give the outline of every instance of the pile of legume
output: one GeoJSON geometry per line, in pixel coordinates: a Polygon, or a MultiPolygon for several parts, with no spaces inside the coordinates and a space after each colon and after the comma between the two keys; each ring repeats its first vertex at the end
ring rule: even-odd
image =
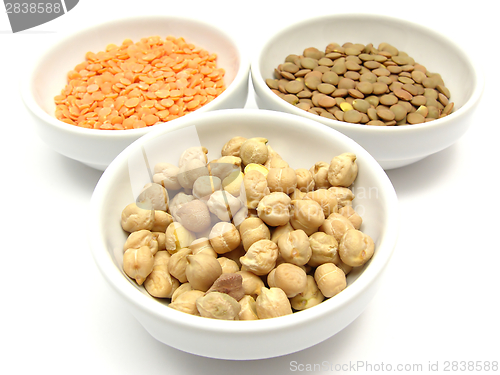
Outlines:
{"type": "Polygon", "coordinates": [[[285,62],[275,69],[275,78],[266,79],[267,86],[281,98],[301,109],[320,116],[345,122],[381,126],[416,124],[434,120],[450,114],[454,105],[450,100],[450,93],[439,74],[430,72],[406,53],[387,43],[381,43],[376,49],[373,45],[354,44],[349,42],[342,45],[331,43],[322,51],[314,47],[306,48],[301,55],[292,54],[286,57],[285,62]]]}
{"type": "Polygon", "coordinates": [[[253,320],[277,317],[310,308],[336,295],[347,287],[346,275],[354,268],[364,265],[374,254],[374,241],[361,231],[362,219],[353,207],[354,194],[350,188],[359,174],[355,154],[346,153],[336,156],[329,162],[319,162],[308,168],[293,169],[269,146],[266,138],[233,137],[224,146],[218,159],[208,162],[206,147],[187,148],[177,164],[161,163],[155,165],[152,181],[148,182],[135,201],[125,207],[121,215],[121,226],[129,235],[124,245],[123,268],[126,275],[144,287],[152,297],[169,299],[171,308],[194,315],[211,318],[231,320],[253,320]]]}
{"type": "Polygon", "coordinates": [[[224,91],[224,70],[217,67],[216,55],[185,41],[183,38],[153,36],[134,43],[131,39],[124,40],[121,46],[111,44],[107,46],[105,51],[86,53],[85,60],[68,73],[68,83],[58,96],[54,98],[56,105],[56,118],[66,123],[86,128],[112,130],[135,129],[169,121],[196,110],[214,99],[224,91]]]}

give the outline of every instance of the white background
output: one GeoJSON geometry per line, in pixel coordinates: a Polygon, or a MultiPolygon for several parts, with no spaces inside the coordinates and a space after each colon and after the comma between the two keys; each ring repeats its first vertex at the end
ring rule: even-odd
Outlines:
{"type": "MultiPolygon", "coordinates": [[[[372,1],[233,1],[112,1],[83,0],[65,16],[27,31],[13,35],[2,5],[0,16],[1,196],[0,279],[3,285],[0,301],[1,374],[147,374],[286,374],[300,371],[299,365],[324,365],[320,370],[306,373],[334,373],[335,367],[365,361],[381,372],[390,365],[395,373],[398,365],[422,365],[423,374],[431,363],[444,373],[445,361],[500,361],[498,289],[500,285],[499,195],[500,105],[498,88],[499,34],[500,28],[497,13],[487,1],[460,2],[440,1],[394,2],[372,1]],[[388,14],[432,27],[451,38],[478,59],[478,66],[489,77],[471,128],[456,144],[411,166],[387,172],[400,198],[401,228],[398,245],[381,289],[364,313],[342,332],[315,347],[283,357],[258,361],[223,361],[194,356],[171,348],[154,340],[120,303],[98,273],[88,248],[86,232],[88,202],[101,173],[57,154],[38,139],[18,93],[18,77],[23,74],[23,65],[54,40],[81,27],[124,15],[156,13],[190,15],[214,23],[232,33],[251,55],[266,35],[294,21],[330,12],[360,12],[388,14]]],[[[246,107],[256,108],[252,91],[246,107]]]]}

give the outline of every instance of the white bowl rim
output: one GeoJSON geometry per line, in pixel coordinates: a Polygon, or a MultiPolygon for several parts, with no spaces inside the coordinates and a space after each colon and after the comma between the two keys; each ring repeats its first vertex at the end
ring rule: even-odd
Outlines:
{"type": "Polygon", "coordinates": [[[266,94],[268,100],[278,103],[292,113],[321,122],[342,132],[364,131],[368,134],[393,133],[411,133],[424,132],[431,128],[445,127],[457,117],[468,112],[476,106],[482,95],[484,88],[484,75],[474,57],[466,53],[460,45],[445,35],[430,28],[412,21],[376,13],[337,13],[318,16],[314,16],[286,26],[267,38],[261,45],[251,60],[250,71],[253,84],[266,94]],[[289,103],[277,97],[268,88],[260,70],[260,62],[262,58],[262,52],[276,39],[296,28],[315,23],[322,20],[330,19],[334,20],[339,18],[362,19],[366,18],[383,22],[391,22],[411,27],[433,36],[435,39],[439,39],[450,46],[463,56],[464,60],[470,67],[473,73],[474,87],[470,99],[460,108],[445,117],[424,123],[405,126],[367,126],[363,124],[352,124],[326,118],[317,119],[319,116],[300,109],[289,103]]]}
{"type": "Polygon", "coordinates": [[[397,241],[399,224],[398,223],[399,211],[396,193],[393,186],[385,172],[370,154],[354,141],[341,133],[321,123],[290,114],[275,111],[251,109],[223,109],[205,113],[194,114],[189,118],[183,118],[168,128],[158,128],[142,137],[127,147],[116,157],[104,172],[97,184],[90,202],[90,217],[88,231],[88,236],[92,255],[103,276],[116,292],[140,310],[156,318],[187,329],[195,329],[210,333],[253,334],[266,333],[289,329],[302,322],[315,320],[332,313],[356,299],[384,270],[393,254],[397,241]],[[374,169],[383,192],[386,192],[388,219],[389,225],[383,231],[384,241],[378,249],[383,256],[370,260],[376,262],[376,266],[365,269],[355,282],[334,298],[324,302],[313,308],[277,318],[253,321],[221,321],[213,319],[207,325],[207,318],[191,315],[171,309],[138,290],[117,268],[107,251],[103,251],[105,244],[99,236],[100,228],[99,222],[92,219],[100,217],[99,213],[104,204],[103,197],[106,187],[113,178],[113,174],[119,165],[127,162],[127,158],[135,148],[160,134],[166,133],[191,125],[192,120],[204,122],[221,115],[226,116],[244,115],[249,116],[265,116],[273,118],[288,118],[292,120],[297,118],[321,132],[336,133],[336,137],[340,138],[355,148],[358,155],[362,154],[370,169],[374,169]],[[168,314],[164,314],[167,307],[168,314]]]}
{"type": "MultiPolygon", "coordinates": [[[[48,114],[38,106],[30,88],[33,77],[39,62],[49,55],[62,44],[70,40],[75,37],[85,34],[95,29],[114,24],[119,25],[123,23],[145,20],[157,19],[162,20],[178,20],[203,25],[206,29],[211,29],[222,35],[234,45],[239,54],[240,64],[238,71],[232,83],[226,87],[225,91],[222,93],[211,102],[202,107],[198,111],[203,112],[213,110],[212,107],[217,106],[220,101],[229,96],[233,95],[233,92],[237,90],[241,83],[248,79],[249,73],[250,63],[245,51],[240,47],[240,43],[230,34],[216,25],[202,20],[187,16],[169,15],[149,15],[131,16],[116,18],[81,28],[63,36],[48,46],[40,56],[27,63],[28,70],[28,74],[23,75],[20,79],[20,90],[21,96],[28,109],[35,115],[49,125],[58,130],[79,136],[123,139],[139,137],[151,131],[152,127],[141,128],[137,129],[113,130],[88,129],[65,123],[48,114]]],[[[171,126],[170,120],[169,122],[157,123],[153,127],[158,127],[171,126]]]]}

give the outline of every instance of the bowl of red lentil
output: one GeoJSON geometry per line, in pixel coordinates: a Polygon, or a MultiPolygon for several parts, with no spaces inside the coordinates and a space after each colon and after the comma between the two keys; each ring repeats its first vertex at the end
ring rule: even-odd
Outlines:
{"type": "Polygon", "coordinates": [[[172,122],[191,113],[244,107],[248,94],[249,63],[235,40],[225,32],[212,24],[193,19],[174,16],[145,16],[118,19],[84,29],[63,38],[47,49],[43,55],[33,61],[32,67],[22,82],[22,95],[24,103],[32,116],[37,133],[43,141],[60,154],[83,163],[95,169],[104,170],[121,151],[134,141],[154,128],[171,126],[172,122]]]}

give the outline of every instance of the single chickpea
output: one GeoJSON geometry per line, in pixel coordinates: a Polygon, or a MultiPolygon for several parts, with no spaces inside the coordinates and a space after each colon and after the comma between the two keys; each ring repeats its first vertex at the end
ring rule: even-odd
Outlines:
{"type": "Polygon", "coordinates": [[[171,299],[171,302],[175,302],[175,301],[179,295],[180,296],[183,293],[188,291],[193,290],[190,284],[186,282],[186,283],[179,284],[181,285],[173,292],[171,299]]]}
{"type": "Polygon", "coordinates": [[[189,248],[183,248],[171,255],[168,264],[168,270],[170,274],[182,283],[186,283],[187,281],[186,272],[186,268],[188,263],[187,256],[192,254],[192,250],[189,248]]]}
{"type": "Polygon", "coordinates": [[[251,170],[244,174],[243,183],[241,189],[240,198],[241,196],[245,197],[245,202],[247,207],[251,209],[256,209],[259,203],[262,198],[270,193],[267,182],[266,176],[257,170],[251,170]]]}
{"type": "Polygon", "coordinates": [[[222,273],[215,281],[207,292],[207,293],[216,292],[226,293],[232,297],[237,301],[244,297],[245,293],[244,289],[242,285],[242,276],[237,273],[222,273]]]}
{"type": "Polygon", "coordinates": [[[300,168],[295,170],[297,178],[297,189],[298,189],[303,192],[309,192],[314,190],[315,186],[315,182],[312,174],[311,171],[304,168],[300,168]]]}
{"type": "Polygon", "coordinates": [[[274,271],[273,280],[274,286],[279,288],[284,291],[288,298],[291,298],[302,292],[306,289],[307,285],[307,276],[305,271],[300,267],[296,265],[289,263],[282,263],[276,267],[273,271],[274,271]]]}
{"type": "Polygon", "coordinates": [[[154,212],[154,224],[152,228],[153,233],[154,232],[165,232],[169,225],[173,222],[173,218],[172,215],[164,211],[156,210],[154,212]]]}
{"type": "Polygon", "coordinates": [[[271,240],[277,244],[278,242],[279,237],[283,234],[285,234],[291,232],[295,230],[289,222],[288,221],[285,225],[279,226],[272,229],[271,236],[271,240]]]}
{"type": "Polygon", "coordinates": [[[206,292],[212,285],[215,281],[222,273],[222,268],[220,264],[216,259],[209,255],[201,254],[195,255],[187,255],[187,264],[185,272],[187,280],[193,289],[199,290],[206,292]]]}
{"type": "Polygon", "coordinates": [[[167,211],[168,207],[169,199],[167,191],[162,185],[155,183],[147,183],[136,199],[136,204],[140,207],[144,209],[150,210],[154,210],[167,211]]]}
{"type": "Polygon", "coordinates": [[[360,215],[351,207],[353,206],[344,206],[339,210],[339,214],[346,217],[353,225],[355,229],[360,229],[362,223],[362,219],[360,215]]]}
{"type": "Polygon", "coordinates": [[[183,294],[178,295],[174,302],[172,302],[168,305],[169,307],[182,312],[197,316],[201,316],[199,312],[196,305],[196,300],[206,294],[202,291],[198,290],[190,290],[182,293],[183,294]]]}
{"type": "Polygon", "coordinates": [[[348,206],[352,206],[352,201],[353,201],[355,197],[353,193],[349,188],[341,187],[331,187],[327,190],[332,193],[336,196],[339,210],[343,207],[348,206]]]}
{"type": "Polygon", "coordinates": [[[338,203],[337,196],[332,190],[322,188],[311,192],[306,193],[304,197],[305,200],[311,200],[315,201],[321,205],[322,209],[326,219],[329,215],[338,211],[338,203]]]}
{"type": "Polygon", "coordinates": [[[271,318],[288,315],[293,313],[292,311],[290,302],[284,291],[282,289],[274,287],[269,288],[263,287],[260,295],[256,299],[256,309],[257,315],[260,319],[264,319],[271,318]]]}
{"type": "Polygon", "coordinates": [[[216,259],[218,255],[212,247],[210,242],[208,238],[206,237],[202,237],[193,241],[189,247],[192,251],[192,254],[195,255],[199,253],[207,254],[212,256],[216,259]]]}
{"type": "Polygon", "coordinates": [[[179,183],[183,188],[188,189],[192,189],[195,181],[200,177],[210,175],[206,164],[198,159],[191,159],[181,166],[180,165],[179,171],[177,177],[179,183]]]}
{"type": "Polygon", "coordinates": [[[165,250],[166,248],[165,237],[165,231],[161,232],[152,232],[152,234],[155,240],[157,241],[158,245],[158,250],[165,250]]]}
{"type": "Polygon", "coordinates": [[[346,231],[339,244],[339,251],[340,259],[346,264],[353,267],[357,267],[366,263],[374,255],[374,243],[371,237],[360,231],[355,229],[351,229],[346,231]]]}
{"type": "Polygon", "coordinates": [[[323,210],[319,203],[313,200],[293,200],[291,203],[291,212],[290,223],[295,230],[301,229],[308,235],[315,233],[325,220],[325,218],[323,210]]]}
{"type": "Polygon", "coordinates": [[[205,164],[207,164],[208,160],[207,158],[208,150],[204,147],[194,146],[196,147],[191,147],[185,150],[181,155],[178,163],[179,167],[182,167],[188,163],[192,160],[198,160],[205,164]]]}
{"type": "Polygon", "coordinates": [[[276,157],[272,157],[268,158],[268,159],[264,166],[269,170],[269,169],[274,168],[280,169],[281,168],[288,168],[289,166],[289,164],[279,156],[278,157],[274,156],[276,157]]]}
{"type": "Polygon", "coordinates": [[[241,308],[238,316],[240,321],[241,320],[257,320],[259,319],[257,315],[255,299],[251,296],[249,295],[245,295],[239,302],[241,308]]]}
{"type": "Polygon", "coordinates": [[[294,297],[290,299],[291,305],[295,310],[304,310],[320,304],[325,298],[319,289],[313,276],[307,274],[307,285],[305,290],[294,297]]]}
{"type": "Polygon", "coordinates": [[[239,136],[237,136],[232,138],[222,147],[221,154],[223,156],[235,156],[239,157],[240,155],[240,148],[243,143],[247,140],[247,138],[239,136]]]}
{"type": "Polygon", "coordinates": [[[270,167],[267,177],[267,183],[268,187],[271,192],[282,192],[286,194],[292,193],[297,186],[297,177],[294,169],[289,167],[279,168],[274,168],[270,167]]]}
{"type": "Polygon", "coordinates": [[[228,192],[222,190],[218,190],[211,195],[207,202],[208,210],[215,215],[216,215],[219,220],[226,221],[231,221],[234,216],[237,213],[241,206],[241,201],[237,198],[228,192]]]}
{"type": "Polygon", "coordinates": [[[333,158],[330,163],[328,171],[328,180],[331,185],[334,186],[348,187],[352,185],[357,176],[358,171],[358,167],[356,161],[356,155],[349,153],[344,153],[333,158]]]}
{"type": "Polygon", "coordinates": [[[339,293],[346,288],[347,284],[346,279],[344,272],[333,263],[324,263],[316,268],[316,270],[314,274],[314,278],[316,282],[318,287],[323,295],[327,298],[333,297],[339,293]]]}
{"type": "Polygon", "coordinates": [[[240,304],[232,297],[226,293],[214,292],[210,292],[201,297],[196,300],[196,307],[202,317],[223,320],[240,320],[238,315],[241,309],[240,304]]]}
{"type": "Polygon", "coordinates": [[[240,196],[241,190],[241,186],[243,182],[244,175],[243,172],[237,170],[230,173],[227,177],[222,180],[222,186],[225,191],[231,194],[236,197],[240,196]]]}
{"type": "Polygon", "coordinates": [[[268,226],[280,226],[284,225],[289,222],[290,216],[290,211],[291,201],[290,197],[286,194],[282,192],[273,192],[268,195],[264,196],[260,201],[257,208],[258,217],[265,222],[268,226]]]}
{"type": "Polygon", "coordinates": [[[154,166],[153,182],[161,185],[168,190],[172,190],[173,191],[181,189],[181,185],[178,183],[177,176],[179,171],[179,167],[169,163],[159,163],[154,166]]]}
{"type": "Polygon", "coordinates": [[[176,211],[176,216],[179,223],[190,232],[198,233],[203,232],[210,228],[211,222],[210,213],[206,203],[200,200],[193,200],[181,205],[176,211]]]}
{"type": "Polygon", "coordinates": [[[234,224],[226,222],[217,222],[212,228],[208,237],[213,248],[218,254],[224,254],[229,252],[235,249],[239,246],[241,239],[239,232],[234,225],[234,224]]]}
{"type": "Polygon", "coordinates": [[[240,262],[242,265],[242,270],[248,270],[259,276],[266,275],[275,267],[277,256],[278,258],[278,246],[274,242],[264,239],[256,242],[251,245],[245,255],[240,258],[240,262]]]}
{"type": "Polygon", "coordinates": [[[130,233],[124,245],[123,250],[125,251],[131,248],[137,249],[143,246],[148,246],[154,256],[159,249],[158,242],[152,232],[148,230],[140,230],[135,232],[130,233]]]}
{"type": "Polygon", "coordinates": [[[319,229],[321,231],[334,236],[338,243],[340,242],[344,234],[349,230],[355,228],[352,224],[346,217],[341,215],[338,213],[334,213],[327,217],[319,229]]]}
{"type": "Polygon", "coordinates": [[[307,235],[304,231],[299,229],[283,235],[279,237],[278,244],[279,252],[285,261],[296,265],[301,266],[307,264],[310,259],[312,255],[312,251],[309,243],[309,239],[307,235]]]}
{"type": "Polygon", "coordinates": [[[260,294],[261,290],[265,285],[261,278],[252,272],[250,271],[239,271],[235,273],[242,275],[242,286],[246,295],[252,296],[255,299],[260,294]]]}
{"type": "Polygon", "coordinates": [[[136,281],[138,285],[142,285],[146,279],[148,275],[152,272],[154,263],[154,256],[148,246],[142,246],[139,248],[130,248],[125,251],[123,255],[123,270],[128,276],[136,281]]]}
{"type": "Polygon", "coordinates": [[[217,258],[217,260],[222,268],[222,273],[225,274],[230,273],[234,273],[240,270],[240,268],[237,263],[233,260],[223,256],[221,256],[217,258]]]}
{"type": "Polygon", "coordinates": [[[178,222],[172,222],[167,228],[165,235],[166,250],[171,254],[173,254],[182,248],[188,247],[195,239],[195,235],[178,222]]]}
{"type": "Polygon", "coordinates": [[[150,230],[154,227],[154,210],[148,210],[138,207],[135,202],[130,204],[125,207],[121,214],[121,225],[124,230],[130,233],[136,231],[143,230],[141,229],[150,230]]]}
{"type": "Polygon", "coordinates": [[[331,186],[329,181],[328,180],[328,172],[330,164],[329,164],[325,162],[316,162],[310,169],[310,171],[313,177],[315,184],[315,189],[328,188],[331,186]]]}
{"type": "Polygon", "coordinates": [[[195,198],[193,195],[187,194],[183,192],[178,192],[170,201],[169,206],[169,210],[171,214],[174,218],[175,220],[179,221],[177,214],[177,211],[185,204],[195,200],[195,198]]]}
{"type": "Polygon", "coordinates": [[[343,271],[345,275],[347,275],[352,271],[353,267],[348,265],[343,262],[342,261],[339,256],[339,259],[338,263],[335,264],[343,271]]]}
{"type": "Polygon", "coordinates": [[[243,221],[240,225],[239,230],[243,246],[246,252],[251,245],[259,240],[264,239],[270,240],[271,237],[269,228],[267,226],[260,218],[256,217],[249,217],[243,221]]]}
{"type": "Polygon", "coordinates": [[[264,138],[251,138],[246,140],[241,144],[240,149],[240,157],[244,165],[252,163],[263,164],[267,161],[268,157],[268,149],[266,145],[268,140],[264,138]]]}
{"type": "Polygon", "coordinates": [[[180,285],[179,281],[171,276],[168,267],[170,255],[167,251],[158,251],[154,257],[153,269],[144,282],[144,286],[148,293],[154,297],[159,298],[171,298],[173,293],[180,285]]]}
{"type": "Polygon", "coordinates": [[[312,256],[307,264],[313,267],[316,267],[324,263],[332,262],[337,265],[340,259],[338,253],[338,243],[334,236],[327,234],[323,232],[317,232],[312,234],[309,238],[309,242],[312,250],[312,256]]]}

